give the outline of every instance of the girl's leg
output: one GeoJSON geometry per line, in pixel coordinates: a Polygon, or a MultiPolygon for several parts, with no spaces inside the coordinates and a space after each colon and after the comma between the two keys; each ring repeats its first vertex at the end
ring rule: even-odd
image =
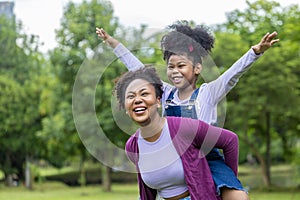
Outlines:
{"type": "Polygon", "coordinates": [[[228,188],[224,187],[222,188],[221,189],[221,194],[222,200],[250,200],[249,196],[248,195],[245,191],[233,189],[228,188]]]}

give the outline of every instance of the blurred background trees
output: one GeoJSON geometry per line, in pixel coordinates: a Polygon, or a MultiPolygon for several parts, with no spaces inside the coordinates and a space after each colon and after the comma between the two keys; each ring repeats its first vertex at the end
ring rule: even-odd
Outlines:
{"type": "MultiPolygon", "coordinates": [[[[0,53],[0,99],[1,105],[0,120],[0,168],[9,183],[12,174],[17,174],[22,181],[26,179],[25,168],[30,169],[30,165],[43,160],[56,167],[61,168],[75,161],[79,163],[78,170],[81,174],[78,181],[82,185],[86,185],[86,161],[98,162],[86,148],[77,132],[72,111],[72,94],[77,73],[85,61],[93,63],[95,74],[100,72],[103,74],[97,85],[96,92],[90,91],[85,95],[94,95],[95,109],[83,108],[82,116],[86,118],[85,128],[91,136],[97,133],[96,127],[90,127],[89,116],[96,111],[98,120],[108,139],[121,148],[129,136],[115,123],[111,107],[112,92],[115,78],[127,70],[125,66],[116,58],[102,71],[96,68],[100,61],[97,57],[110,49],[101,44],[95,33],[95,27],[104,27],[107,32],[117,38],[131,50],[143,63],[155,65],[165,81],[164,65],[159,47],[161,32],[148,34],[146,25],[136,28],[122,26],[114,15],[113,7],[108,1],[92,0],[76,4],[71,2],[65,7],[60,29],[56,30],[57,47],[45,54],[39,52],[40,43],[36,36],[23,34],[21,23],[1,17],[0,53]]],[[[267,32],[277,31],[280,42],[265,53],[241,79],[235,88],[226,97],[227,107],[225,127],[236,132],[240,139],[240,162],[245,164],[251,155],[261,167],[265,186],[270,187],[272,183],[270,169],[273,164],[284,163],[300,165],[299,152],[300,119],[299,114],[300,44],[300,11],[299,6],[293,5],[284,8],[274,1],[259,0],[253,3],[247,2],[247,10],[235,10],[227,14],[227,19],[225,23],[211,26],[216,38],[215,47],[211,55],[221,73],[225,71],[267,32]]],[[[110,190],[112,168],[100,163],[104,190],[110,190]]],[[[97,77],[86,77],[80,79],[83,85],[91,81],[97,81],[97,77]]],[[[32,171],[27,179],[31,180],[34,175],[32,171]]]]}
{"type": "MultiPolygon", "coordinates": [[[[223,52],[233,52],[235,42],[247,47],[256,44],[261,37],[268,32],[277,31],[281,41],[264,54],[241,79],[242,79],[228,96],[227,101],[228,105],[226,121],[226,127],[235,129],[239,133],[239,137],[243,145],[246,145],[258,161],[262,168],[262,173],[265,186],[271,186],[271,177],[270,172],[271,162],[292,162],[297,156],[296,148],[299,147],[299,125],[300,119],[297,114],[299,111],[299,97],[299,68],[300,64],[299,55],[300,50],[299,45],[300,41],[296,33],[298,28],[292,28],[296,18],[300,18],[299,6],[292,6],[285,8],[280,7],[279,3],[260,0],[253,3],[247,2],[248,8],[244,11],[235,10],[227,14],[227,22],[217,27],[215,31],[217,35],[217,48],[214,54],[216,58],[217,65],[224,65],[231,55],[223,52]],[[231,41],[227,42],[231,37],[227,37],[228,33],[235,36],[231,41]]],[[[246,154],[243,150],[241,149],[241,155],[246,154]]],[[[230,66],[230,62],[225,66],[230,66]]]]}

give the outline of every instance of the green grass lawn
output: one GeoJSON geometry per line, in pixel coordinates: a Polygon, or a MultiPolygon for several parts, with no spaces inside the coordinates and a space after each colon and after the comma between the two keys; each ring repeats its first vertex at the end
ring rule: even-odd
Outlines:
{"type": "MultiPolygon", "coordinates": [[[[49,181],[38,183],[34,183],[34,188],[31,192],[23,186],[13,187],[6,187],[0,181],[0,200],[103,200],[137,200],[138,192],[137,184],[113,184],[112,188],[112,192],[103,192],[100,185],[91,185],[84,187],[71,187],[61,182],[49,181]]],[[[287,165],[280,165],[271,167],[272,173],[272,183],[275,185],[269,191],[264,189],[260,172],[260,167],[256,166],[252,167],[246,166],[240,166],[239,169],[240,179],[244,186],[249,189],[249,195],[251,200],[300,200],[300,188],[296,189],[299,182],[299,177],[296,172],[294,167],[287,165]],[[284,189],[289,188],[291,189],[284,189]]],[[[43,176],[54,174],[62,174],[73,171],[75,170],[71,168],[65,168],[61,170],[53,169],[44,170],[39,173],[43,176]]]]}
{"type": "Polygon", "coordinates": [[[116,184],[112,186],[112,192],[103,192],[100,185],[95,186],[79,187],[70,187],[58,182],[47,182],[47,183],[34,184],[34,190],[30,191],[26,189],[22,186],[9,188],[2,185],[0,188],[0,200],[99,200],[103,199],[108,200],[132,200],[137,199],[138,195],[137,190],[137,184],[126,185],[128,184],[116,185],[116,184]]]}
{"type": "MultiPolygon", "coordinates": [[[[299,186],[300,182],[299,181],[299,172],[298,174],[297,169],[295,166],[287,165],[275,165],[271,167],[271,180],[272,184],[274,187],[283,188],[294,188],[298,186],[299,186]]],[[[245,187],[250,189],[263,189],[264,187],[263,180],[261,174],[261,170],[260,166],[239,166],[239,178],[244,186],[245,187]]]]}
{"type": "MultiPolygon", "coordinates": [[[[58,182],[45,182],[45,183],[34,184],[34,188],[31,192],[23,187],[23,186],[7,188],[2,185],[0,187],[0,200],[103,200],[136,200],[138,195],[137,184],[113,184],[112,188],[112,192],[103,192],[100,185],[89,186],[83,187],[70,187],[58,182]]],[[[300,200],[300,191],[295,191],[291,190],[287,191],[275,191],[269,192],[261,191],[257,191],[253,190],[255,191],[250,191],[250,196],[251,200],[300,200]]]]}
{"type": "Polygon", "coordinates": [[[250,200],[300,200],[300,192],[299,190],[297,191],[291,191],[275,192],[277,191],[269,192],[262,192],[256,191],[250,192],[249,197],[250,195],[250,200]]]}

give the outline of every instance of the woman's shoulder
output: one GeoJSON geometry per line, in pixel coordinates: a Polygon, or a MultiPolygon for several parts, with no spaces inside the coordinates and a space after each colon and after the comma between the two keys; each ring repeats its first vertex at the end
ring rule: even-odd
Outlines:
{"type": "Polygon", "coordinates": [[[130,137],[126,142],[126,143],[125,147],[127,151],[131,151],[131,152],[135,150],[138,140],[138,131],[136,132],[132,135],[130,137]]]}

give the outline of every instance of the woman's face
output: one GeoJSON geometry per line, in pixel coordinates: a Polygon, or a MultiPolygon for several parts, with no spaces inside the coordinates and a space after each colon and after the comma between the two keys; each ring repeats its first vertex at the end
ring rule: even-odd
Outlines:
{"type": "Polygon", "coordinates": [[[167,73],[168,79],[172,82],[175,87],[180,89],[184,89],[192,85],[193,87],[196,83],[197,77],[200,73],[201,72],[201,68],[200,64],[197,64],[197,66],[194,66],[192,61],[188,59],[188,57],[183,55],[179,55],[173,54],[175,55],[171,55],[168,61],[167,66],[167,73]]]}
{"type": "Polygon", "coordinates": [[[125,94],[125,108],[128,115],[136,122],[142,126],[148,125],[153,120],[150,120],[159,115],[157,108],[161,105],[160,104],[160,99],[156,97],[155,89],[153,85],[151,85],[148,81],[141,79],[136,79],[131,82],[126,89],[125,94]]]}

